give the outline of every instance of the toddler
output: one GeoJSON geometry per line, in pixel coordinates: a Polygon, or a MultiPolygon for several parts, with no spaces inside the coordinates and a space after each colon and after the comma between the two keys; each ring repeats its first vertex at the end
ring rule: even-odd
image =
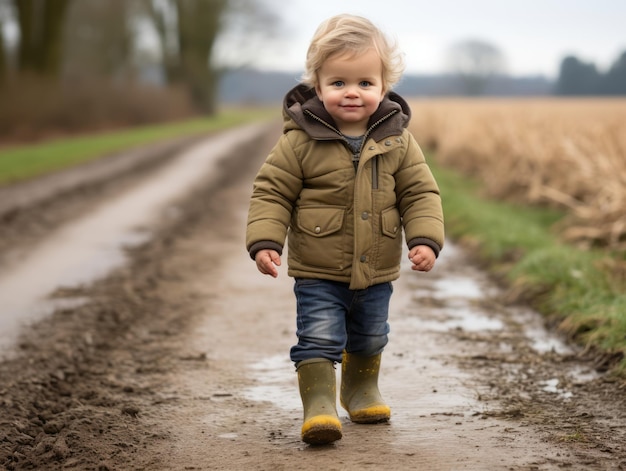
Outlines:
{"type": "Polygon", "coordinates": [[[444,242],[443,214],[438,187],[415,140],[407,129],[411,113],[406,101],[390,89],[403,73],[402,55],[382,32],[367,19],[352,15],[339,15],[322,22],[309,45],[303,82],[287,93],[283,105],[284,131],[255,178],[249,209],[246,238],[247,249],[260,272],[277,278],[284,242],[288,238],[288,275],[294,278],[294,289],[297,305],[297,343],[289,352],[296,368],[304,413],[302,441],[314,445],[331,443],[342,437],[342,426],[337,414],[335,363],[342,363],[340,402],[354,423],[378,423],[390,420],[390,408],[383,400],[377,387],[382,352],[388,341],[388,312],[393,280],[399,278],[403,231],[414,271],[431,271],[444,242]]]}

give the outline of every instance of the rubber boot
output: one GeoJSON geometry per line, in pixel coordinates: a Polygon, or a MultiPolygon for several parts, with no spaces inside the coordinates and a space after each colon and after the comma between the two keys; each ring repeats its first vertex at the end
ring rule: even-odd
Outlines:
{"type": "Polygon", "coordinates": [[[304,420],[301,432],[303,442],[314,445],[321,445],[331,443],[342,438],[341,424],[337,415],[336,404],[337,397],[336,388],[336,376],[333,361],[321,358],[300,361],[297,365],[298,382],[304,410],[304,420]]]}
{"type": "Polygon", "coordinates": [[[378,388],[378,379],[380,367],[381,355],[365,357],[344,352],[342,364],[342,375],[340,397],[341,405],[349,414],[351,420],[356,423],[374,423],[385,422],[390,419],[391,412],[389,406],[384,403],[378,388]]]}

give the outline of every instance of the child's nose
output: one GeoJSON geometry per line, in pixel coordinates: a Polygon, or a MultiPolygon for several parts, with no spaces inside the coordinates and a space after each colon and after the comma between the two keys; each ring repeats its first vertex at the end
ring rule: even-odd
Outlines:
{"type": "Polygon", "coordinates": [[[347,86],[345,92],[346,96],[350,97],[354,97],[358,96],[358,87],[356,86],[347,86]]]}

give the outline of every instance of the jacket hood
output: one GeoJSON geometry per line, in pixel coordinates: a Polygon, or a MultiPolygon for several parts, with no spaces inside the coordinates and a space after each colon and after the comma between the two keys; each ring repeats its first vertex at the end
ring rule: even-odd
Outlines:
{"type": "MultiPolygon", "coordinates": [[[[339,135],[338,127],[319,99],[314,89],[304,84],[299,84],[286,94],[283,105],[284,132],[294,129],[303,129],[311,138],[320,140],[337,139],[339,135]]],[[[411,113],[408,103],[397,93],[390,91],[385,96],[378,108],[370,118],[368,124],[369,136],[377,142],[390,136],[400,135],[410,122],[411,113]]]]}

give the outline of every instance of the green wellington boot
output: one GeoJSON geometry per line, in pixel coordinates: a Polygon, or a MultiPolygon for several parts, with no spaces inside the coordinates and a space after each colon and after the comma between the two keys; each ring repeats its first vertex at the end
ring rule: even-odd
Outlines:
{"type": "Polygon", "coordinates": [[[342,438],[341,424],[336,411],[336,377],[333,362],[326,359],[318,358],[302,361],[297,364],[297,370],[299,385],[304,411],[304,421],[301,432],[303,442],[314,445],[321,445],[331,443],[342,438]]]}
{"type": "Polygon", "coordinates": [[[378,380],[381,358],[380,354],[369,357],[364,357],[344,352],[342,364],[342,375],[340,397],[341,404],[348,412],[352,421],[356,423],[376,423],[389,421],[391,413],[390,408],[383,401],[378,388],[378,380]]]}

